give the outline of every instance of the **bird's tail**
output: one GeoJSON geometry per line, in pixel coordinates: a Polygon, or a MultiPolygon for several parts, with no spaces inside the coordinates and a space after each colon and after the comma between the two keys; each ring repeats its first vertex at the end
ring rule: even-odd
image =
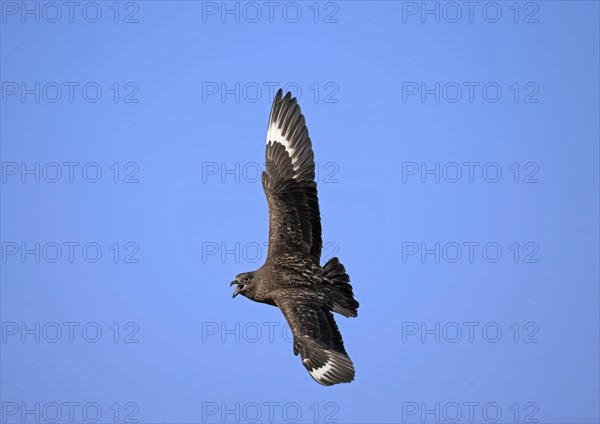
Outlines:
{"type": "Polygon", "coordinates": [[[354,298],[353,290],[350,282],[350,278],[346,271],[344,266],[336,256],[327,262],[323,268],[324,286],[328,301],[331,310],[347,317],[356,317],[359,304],[354,298]]]}

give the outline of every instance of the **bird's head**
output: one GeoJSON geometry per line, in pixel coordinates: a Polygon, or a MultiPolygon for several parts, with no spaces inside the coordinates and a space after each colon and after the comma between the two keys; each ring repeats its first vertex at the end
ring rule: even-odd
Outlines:
{"type": "Polygon", "coordinates": [[[251,298],[255,288],[255,272],[248,272],[246,273],[242,273],[237,275],[235,280],[230,283],[230,286],[236,285],[232,298],[235,298],[238,294],[242,294],[243,296],[251,298]]]}

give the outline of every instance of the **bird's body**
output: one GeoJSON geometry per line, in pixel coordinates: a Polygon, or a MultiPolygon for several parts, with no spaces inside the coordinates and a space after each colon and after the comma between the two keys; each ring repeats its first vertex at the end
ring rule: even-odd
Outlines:
{"type": "Polygon", "coordinates": [[[280,89],[273,102],[267,135],[266,168],[262,176],[263,187],[269,204],[269,244],[267,260],[261,268],[253,272],[239,274],[231,284],[236,286],[234,297],[239,294],[257,302],[280,307],[294,334],[294,354],[301,355],[303,364],[318,383],[328,385],[352,381],[355,375],[353,364],[346,352],[332,312],[336,312],[348,317],[356,317],[358,305],[356,301],[344,267],[337,258],[332,258],[321,268],[320,261],[322,244],[320,215],[314,169],[314,154],[304,119],[296,100],[288,92],[284,98],[280,89]]]}
{"type": "Polygon", "coordinates": [[[254,286],[254,290],[244,293],[246,297],[257,302],[277,306],[274,302],[275,298],[291,289],[308,288],[313,287],[318,291],[322,280],[322,268],[310,260],[298,256],[286,255],[266,262],[261,268],[253,272],[253,278],[261,283],[254,286]]]}

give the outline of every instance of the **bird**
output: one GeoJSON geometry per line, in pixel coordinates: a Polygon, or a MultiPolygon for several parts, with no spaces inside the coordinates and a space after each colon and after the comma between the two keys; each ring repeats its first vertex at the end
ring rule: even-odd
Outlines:
{"type": "Polygon", "coordinates": [[[235,286],[233,298],[240,295],[256,302],[278,307],[290,326],[293,336],[293,353],[301,357],[302,363],[315,381],[325,386],[352,382],[355,377],[354,365],[345,349],[343,340],[333,315],[334,311],[346,317],[356,317],[359,304],[355,299],[350,279],[343,264],[334,256],[321,267],[322,231],[315,172],[314,153],[305,120],[297,100],[289,91],[283,97],[283,90],[279,89],[274,98],[269,117],[266,141],[266,164],[261,178],[269,209],[269,232],[267,256],[264,264],[257,270],[238,274],[230,286],[235,286]]]}

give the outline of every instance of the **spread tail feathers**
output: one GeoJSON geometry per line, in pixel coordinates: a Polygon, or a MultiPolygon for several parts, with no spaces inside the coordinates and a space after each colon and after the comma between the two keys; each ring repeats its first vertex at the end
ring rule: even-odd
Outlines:
{"type": "Polygon", "coordinates": [[[327,262],[323,268],[323,272],[325,292],[328,298],[328,303],[332,311],[336,312],[347,317],[356,317],[359,304],[354,298],[353,290],[350,282],[350,278],[346,272],[344,265],[339,261],[336,256],[327,262]]]}

